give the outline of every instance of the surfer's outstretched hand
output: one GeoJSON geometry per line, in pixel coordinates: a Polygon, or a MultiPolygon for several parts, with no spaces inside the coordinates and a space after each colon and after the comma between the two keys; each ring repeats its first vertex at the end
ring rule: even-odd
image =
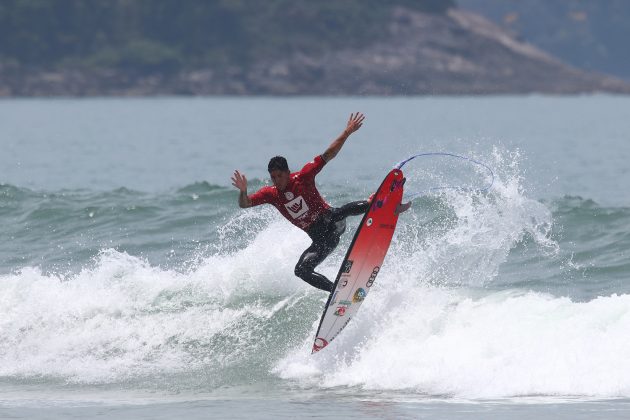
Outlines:
{"type": "Polygon", "coordinates": [[[345,131],[348,135],[356,131],[361,127],[365,117],[362,113],[358,112],[356,114],[352,113],[347,124],[345,131]]]}
{"type": "Polygon", "coordinates": [[[328,162],[334,158],[338,153],[342,147],[345,142],[352,133],[356,131],[361,127],[365,117],[362,113],[358,112],[351,114],[346,127],[339,137],[333,141],[326,151],[321,155],[325,162],[328,162]]]}
{"type": "Polygon", "coordinates": [[[238,189],[242,192],[246,192],[247,190],[247,179],[244,174],[242,174],[237,170],[235,170],[235,171],[232,177],[231,176],[232,185],[238,189]]]}

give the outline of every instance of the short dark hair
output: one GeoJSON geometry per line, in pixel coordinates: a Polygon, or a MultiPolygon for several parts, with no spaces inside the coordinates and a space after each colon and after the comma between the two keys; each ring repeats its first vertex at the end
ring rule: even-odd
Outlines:
{"type": "Polygon", "coordinates": [[[274,170],[289,171],[287,160],[284,157],[280,156],[276,156],[272,158],[271,158],[268,165],[268,172],[272,172],[274,170]]]}

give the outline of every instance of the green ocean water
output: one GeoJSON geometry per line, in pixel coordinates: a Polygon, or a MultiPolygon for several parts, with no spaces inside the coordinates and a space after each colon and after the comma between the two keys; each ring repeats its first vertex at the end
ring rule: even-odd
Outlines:
{"type": "MultiPolygon", "coordinates": [[[[0,108],[0,411],[17,418],[80,416],[145,417],[290,417],[314,416],[435,418],[623,418],[629,414],[630,288],[629,284],[630,160],[630,98],[613,96],[531,97],[470,98],[203,98],[3,100],[0,108]],[[394,164],[415,153],[443,151],[471,157],[488,165],[494,171],[494,184],[486,193],[478,190],[489,181],[475,166],[456,159],[429,157],[412,161],[405,168],[408,194],[444,184],[463,187],[421,195],[401,221],[377,283],[357,318],[326,351],[311,357],[309,348],[327,296],[294,277],[293,267],[309,238],[280,217],[273,208],[239,209],[229,178],[235,168],[247,173],[252,191],[269,182],[264,171],[269,156],[284,154],[294,170],[324,151],[354,111],[366,112],[366,123],[316,178],[321,192],[333,206],[368,196],[394,164]]],[[[320,266],[325,276],[334,277],[352,236],[347,232],[336,251],[320,266]]],[[[348,220],[351,233],[359,218],[348,220]]]]}

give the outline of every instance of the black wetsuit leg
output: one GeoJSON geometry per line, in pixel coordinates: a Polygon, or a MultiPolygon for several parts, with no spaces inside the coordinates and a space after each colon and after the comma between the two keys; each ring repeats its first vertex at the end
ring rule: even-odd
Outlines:
{"type": "Polygon", "coordinates": [[[363,215],[367,211],[369,207],[369,203],[365,199],[360,201],[350,202],[339,208],[333,208],[332,211],[334,221],[340,221],[351,215],[363,215]]]}
{"type": "Polygon", "coordinates": [[[295,275],[316,288],[326,291],[332,291],[333,283],[323,275],[314,271],[315,267],[321,263],[335,248],[339,241],[339,236],[332,236],[328,240],[314,241],[312,245],[304,251],[295,268],[295,275]]]}
{"type": "Polygon", "coordinates": [[[334,208],[320,216],[312,225],[307,232],[313,241],[310,247],[306,249],[300,258],[295,268],[295,275],[317,288],[326,291],[332,291],[333,283],[321,274],[314,271],[315,267],[321,263],[336,247],[339,243],[340,237],[344,232],[346,227],[345,218],[351,215],[359,215],[364,213],[369,207],[368,201],[355,201],[347,204],[339,208],[334,208]]]}

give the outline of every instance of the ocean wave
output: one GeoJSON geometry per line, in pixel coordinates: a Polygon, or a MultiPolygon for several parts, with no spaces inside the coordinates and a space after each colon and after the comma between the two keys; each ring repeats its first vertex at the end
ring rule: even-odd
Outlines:
{"type": "Polygon", "coordinates": [[[279,277],[274,269],[274,260],[270,255],[266,264],[252,263],[247,251],[229,258],[211,257],[193,271],[182,273],[152,266],[144,260],[113,250],[105,250],[95,259],[94,266],[74,275],[58,275],[46,274],[35,268],[26,268],[16,273],[0,277],[1,302],[0,317],[0,377],[30,379],[46,378],[63,382],[90,383],[110,383],[187,372],[199,375],[209,371],[224,373],[230,369],[272,349],[277,350],[279,340],[295,344],[293,333],[299,329],[301,315],[311,313],[311,321],[316,316],[312,306],[320,306],[322,297],[294,279],[283,281],[289,276],[279,277]],[[287,308],[292,308],[289,316],[275,318],[287,308]],[[309,310],[304,310],[303,299],[309,310]]]}
{"type": "MultiPolygon", "coordinates": [[[[549,203],[528,197],[513,157],[494,156],[495,186],[488,192],[453,190],[422,196],[400,220],[396,235],[370,297],[356,317],[328,348],[311,357],[312,339],[327,296],[293,276],[294,264],[311,241],[268,206],[242,211],[236,208],[236,191],[201,182],[164,194],[150,194],[126,190],[103,192],[84,191],[43,193],[3,185],[0,202],[18,204],[17,210],[2,210],[8,237],[33,256],[23,261],[11,260],[11,271],[0,275],[0,376],[6,381],[109,384],[141,383],[170,388],[215,389],[220,386],[287,380],[299,387],[331,388],[340,386],[376,390],[407,390],[413,393],[478,398],[532,395],[584,395],[600,397],[630,397],[627,330],[630,325],[630,291],[622,285],[630,269],[625,262],[627,208],[605,208],[588,199],[566,196],[549,203]],[[47,269],[42,260],[57,263],[47,269]]],[[[317,270],[333,279],[353,235],[345,234],[339,247],[317,270]]],[[[348,219],[348,231],[355,229],[358,218],[348,219]]]]}

